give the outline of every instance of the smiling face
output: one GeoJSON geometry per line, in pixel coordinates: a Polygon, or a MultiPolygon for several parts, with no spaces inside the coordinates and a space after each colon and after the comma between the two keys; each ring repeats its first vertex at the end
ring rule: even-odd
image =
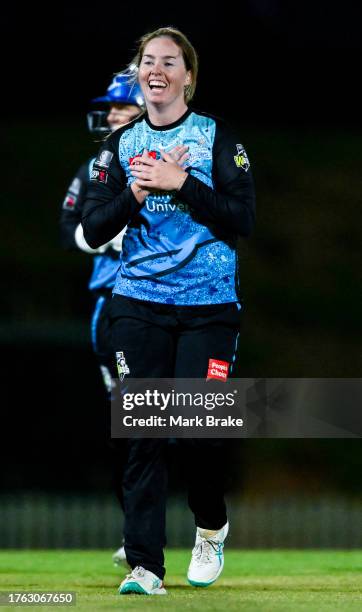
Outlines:
{"type": "Polygon", "coordinates": [[[144,52],[140,63],[138,75],[139,82],[141,86],[147,107],[156,107],[171,108],[182,113],[186,110],[185,95],[185,86],[190,85],[191,81],[191,70],[187,72],[181,48],[169,37],[165,36],[161,36],[153,39],[145,46],[144,52]]]}

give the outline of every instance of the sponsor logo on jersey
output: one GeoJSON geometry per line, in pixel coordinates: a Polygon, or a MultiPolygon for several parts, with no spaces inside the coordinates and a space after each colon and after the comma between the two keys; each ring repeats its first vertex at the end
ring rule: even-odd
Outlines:
{"type": "Polygon", "coordinates": [[[123,381],[125,376],[130,373],[130,370],[126,362],[125,356],[123,351],[117,351],[116,354],[117,371],[118,371],[119,378],[121,382],[123,381]]]}
{"type": "Polygon", "coordinates": [[[237,155],[234,156],[234,160],[236,165],[238,168],[242,168],[245,172],[249,170],[250,164],[246,152],[242,144],[236,144],[237,151],[237,155]]]}
{"type": "Polygon", "coordinates": [[[79,194],[81,186],[81,181],[78,177],[74,178],[69,188],[69,191],[74,194],[77,195],[79,194]]]}
{"type": "Polygon", "coordinates": [[[91,180],[94,181],[102,183],[107,183],[108,175],[107,171],[101,169],[93,168],[91,172],[91,180]]]}
{"type": "Polygon", "coordinates": [[[113,157],[113,153],[107,150],[102,150],[96,159],[94,163],[96,163],[94,164],[103,168],[109,168],[111,161],[113,157]]]}
{"type": "MultiPolygon", "coordinates": [[[[156,160],[160,158],[160,155],[155,151],[149,151],[148,153],[148,157],[150,157],[156,160]]],[[[138,153],[132,157],[129,158],[129,163],[132,164],[132,162],[136,159],[143,156],[143,149],[140,153],[138,153]]]]}
{"type": "Polygon", "coordinates": [[[182,212],[187,212],[190,210],[188,205],[184,203],[180,202],[164,202],[153,199],[150,202],[146,201],[146,209],[150,212],[174,212],[178,210],[182,212]]]}
{"type": "Polygon", "coordinates": [[[207,380],[212,379],[220,380],[226,382],[228,377],[229,367],[230,364],[228,362],[214,359],[209,359],[207,376],[207,380]]]}
{"type": "Polygon", "coordinates": [[[63,209],[74,209],[75,203],[76,205],[77,198],[76,196],[71,194],[72,193],[68,193],[65,198],[63,202],[63,209]]]}

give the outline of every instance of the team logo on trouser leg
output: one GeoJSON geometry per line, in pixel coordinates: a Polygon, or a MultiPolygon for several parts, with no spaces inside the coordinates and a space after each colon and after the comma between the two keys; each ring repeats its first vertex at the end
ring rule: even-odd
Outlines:
{"type": "Polygon", "coordinates": [[[210,358],[209,360],[208,367],[207,375],[206,380],[214,379],[219,380],[226,382],[228,377],[229,369],[229,362],[224,361],[210,358]]]}
{"type": "Polygon", "coordinates": [[[129,374],[130,370],[126,362],[123,351],[117,351],[116,354],[117,371],[121,382],[124,380],[125,375],[129,374]]]}

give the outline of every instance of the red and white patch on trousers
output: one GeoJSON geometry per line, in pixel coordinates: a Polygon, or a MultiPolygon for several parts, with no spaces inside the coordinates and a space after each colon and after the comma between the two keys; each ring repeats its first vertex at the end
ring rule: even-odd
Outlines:
{"type": "Polygon", "coordinates": [[[214,359],[210,358],[209,360],[207,376],[207,380],[211,379],[215,379],[220,380],[226,382],[228,376],[230,363],[228,362],[214,359]]]}

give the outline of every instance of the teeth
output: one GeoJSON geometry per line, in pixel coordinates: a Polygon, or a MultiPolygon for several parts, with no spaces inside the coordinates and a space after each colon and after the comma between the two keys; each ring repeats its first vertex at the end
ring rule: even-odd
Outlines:
{"type": "Polygon", "coordinates": [[[160,87],[165,88],[166,86],[166,84],[160,81],[155,80],[151,80],[150,82],[149,80],[149,86],[152,87],[160,87]]]}

